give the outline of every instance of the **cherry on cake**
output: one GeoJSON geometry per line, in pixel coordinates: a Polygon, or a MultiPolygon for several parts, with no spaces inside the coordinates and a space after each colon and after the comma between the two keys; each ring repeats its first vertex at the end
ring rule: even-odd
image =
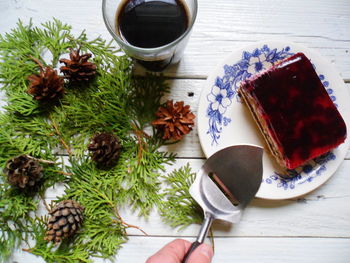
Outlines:
{"type": "Polygon", "coordinates": [[[271,68],[244,81],[240,86],[239,93],[248,107],[260,129],[273,155],[278,163],[285,169],[294,169],[304,164],[308,161],[330,151],[345,141],[347,132],[345,122],[336,107],[333,103],[313,67],[309,59],[302,53],[298,53],[283,60],[271,68]]]}

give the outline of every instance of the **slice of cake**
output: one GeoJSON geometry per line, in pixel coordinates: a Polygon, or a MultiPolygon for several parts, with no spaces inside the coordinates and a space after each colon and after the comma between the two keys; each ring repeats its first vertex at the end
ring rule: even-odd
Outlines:
{"type": "Polygon", "coordinates": [[[253,76],[242,83],[240,87],[239,92],[249,109],[257,123],[273,155],[281,166],[287,169],[293,169],[302,165],[309,160],[321,155],[329,151],[345,141],[346,135],[346,126],[344,121],[328,94],[308,58],[302,53],[297,53],[258,75],[253,76]]]}

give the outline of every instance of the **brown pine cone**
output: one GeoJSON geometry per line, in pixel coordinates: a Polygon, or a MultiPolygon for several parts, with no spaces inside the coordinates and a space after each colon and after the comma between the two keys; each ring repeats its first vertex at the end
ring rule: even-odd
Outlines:
{"type": "Polygon", "coordinates": [[[87,61],[91,58],[92,54],[88,53],[81,55],[79,54],[80,50],[81,49],[76,49],[78,50],[71,50],[70,55],[70,59],[59,59],[60,63],[64,63],[65,65],[60,67],[61,72],[64,74],[65,78],[69,79],[71,81],[88,81],[94,77],[96,73],[96,66],[94,63],[87,61]]]}
{"type": "Polygon", "coordinates": [[[49,242],[53,242],[56,244],[60,243],[63,239],[72,235],[81,227],[83,220],[83,212],[84,208],[77,202],[73,200],[65,200],[60,202],[53,207],[49,213],[51,217],[49,219],[48,224],[48,228],[46,232],[45,240],[49,242]]]}
{"type": "Polygon", "coordinates": [[[97,164],[101,168],[109,168],[115,165],[119,159],[121,152],[122,147],[119,141],[118,137],[113,134],[104,132],[106,133],[95,134],[91,140],[91,142],[88,146],[88,150],[92,153],[92,158],[97,164]]]}
{"type": "Polygon", "coordinates": [[[64,79],[57,74],[56,70],[50,67],[44,67],[46,68],[41,67],[40,74],[33,74],[27,78],[30,82],[27,92],[36,100],[44,102],[53,101],[62,98],[64,94],[64,79]]]}
{"type": "Polygon", "coordinates": [[[33,190],[34,188],[42,178],[42,173],[43,169],[39,162],[32,158],[26,155],[21,155],[11,159],[7,161],[6,166],[4,172],[7,177],[9,184],[20,189],[33,190]]]}
{"type": "Polygon", "coordinates": [[[168,100],[165,105],[166,106],[161,106],[158,110],[156,114],[157,119],[152,122],[152,125],[156,127],[159,130],[163,132],[163,139],[166,140],[175,140],[173,141],[181,140],[183,136],[187,134],[191,131],[194,124],[195,115],[190,111],[190,105],[184,105],[184,101],[176,102],[174,105],[172,100],[168,100]]]}

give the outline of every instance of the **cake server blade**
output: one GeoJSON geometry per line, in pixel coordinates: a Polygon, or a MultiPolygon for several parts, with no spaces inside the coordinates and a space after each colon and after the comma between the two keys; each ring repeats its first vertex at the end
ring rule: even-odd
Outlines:
{"type": "Polygon", "coordinates": [[[261,147],[252,145],[235,145],[223,149],[213,154],[204,164],[198,172],[194,181],[189,190],[191,195],[203,209],[204,213],[204,220],[196,240],[191,246],[184,259],[183,263],[187,262],[190,255],[204,240],[213,220],[218,219],[233,223],[238,222],[241,217],[242,211],[256,194],[261,184],[263,171],[262,160],[263,150],[261,147]]]}

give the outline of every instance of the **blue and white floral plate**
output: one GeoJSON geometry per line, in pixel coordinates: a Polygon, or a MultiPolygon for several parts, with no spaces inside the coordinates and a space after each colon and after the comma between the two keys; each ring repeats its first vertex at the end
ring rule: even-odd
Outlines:
{"type": "Polygon", "coordinates": [[[264,170],[262,183],[256,197],[268,199],[284,199],[293,198],[307,193],[315,189],[324,183],[332,176],[343,160],[349,146],[349,138],[342,144],[331,152],[313,160],[302,167],[292,171],[289,179],[284,179],[280,176],[281,170],[270,155],[260,132],[246,107],[237,95],[237,90],[242,80],[246,79],[254,74],[272,66],[276,62],[298,52],[303,52],[312,62],[329,95],[342,115],[349,130],[350,126],[350,97],[343,81],[333,65],[327,62],[316,52],[298,44],[280,41],[267,41],[254,44],[232,53],[221,63],[215,68],[208,78],[201,94],[198,112],[198,130],[201,146],[207,158],[217,151],[230,145],[245,144],[260,145],[267,149],[264,154],[263,161],[264,170]]]}

